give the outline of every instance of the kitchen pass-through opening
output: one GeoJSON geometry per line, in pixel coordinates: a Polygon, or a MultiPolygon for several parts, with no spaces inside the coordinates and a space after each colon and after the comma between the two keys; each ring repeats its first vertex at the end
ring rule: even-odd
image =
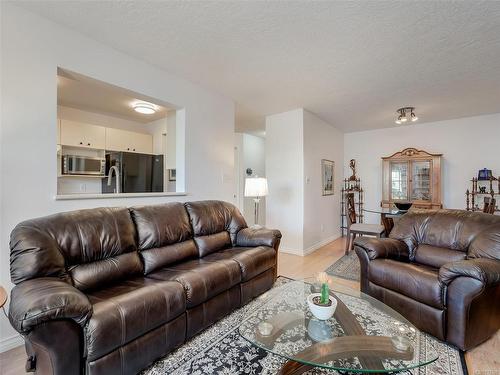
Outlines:
{"type": "Polygon", "coordinates": [[[69,198],[133,196],[140,194],[185,193],[184,176],[184,130],[185,110],[181,107],[64,69],[58,68],[57,79],[57,197],[69,198]]]}

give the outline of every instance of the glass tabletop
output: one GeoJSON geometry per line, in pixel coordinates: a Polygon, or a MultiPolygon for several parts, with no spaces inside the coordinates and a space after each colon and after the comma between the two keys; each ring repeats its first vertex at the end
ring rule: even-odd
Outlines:
{"type": "Polygon", "coordinates": [[[270,291],[264,303],[246,316],[239,328],[240,335],[254,345],[288,360],[285,366],[290,365],[296,370],[298,364],[355,373],[386,373],[407,370],[431,363],[438,358],[438,354],[421,346],[421,332],[401,315],[383,303],[361,292],[333,283],[333,279],[329,277],[327,282],[330,286],[330,296],[336,300],[337,305],[333,316],[326,320],[319,320],[312,315],[307,301],[311,293],[317,293],[320,289],[320,284],[314,279],[307,279],[303,281],[291,281],[270,291]]]}
{"type": "Polygon", "coordinates": [[[384,214],[388,216],[401,216],[407,213],[409,211],[399,210],[396,208],[387,208],[379,207],[377,208],[363,208],[363,211],[366,212],[380,214],[384,214]]]}

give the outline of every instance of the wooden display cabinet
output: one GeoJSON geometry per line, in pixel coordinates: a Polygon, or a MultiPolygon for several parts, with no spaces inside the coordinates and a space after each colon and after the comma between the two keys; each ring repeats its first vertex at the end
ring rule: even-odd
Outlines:
{"type": "Polygon", "coordinates": [[[382,207],[393,207],[393,202],[412,202],[414,208],[442,208],[441,195],[441,162],[442,154],[433,154],[413,148],[407,148],[390,156],[382,158],[383,164],[383,195],[381,203],[382,207]]]}

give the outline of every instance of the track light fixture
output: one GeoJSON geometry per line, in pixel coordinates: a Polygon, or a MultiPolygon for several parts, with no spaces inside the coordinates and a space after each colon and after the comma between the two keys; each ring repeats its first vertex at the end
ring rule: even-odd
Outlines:
{"type": "Polygon", "coordinates": [[[401,107],[403,108],[399,108],[396,112],[398,115],[397,120],[396,118],[395,123],[399,125],[401,124],[405,124],[409,122],[414,122],[418,120],[418,117],[414,114],[415,108],[413,107],[401,107]]]}

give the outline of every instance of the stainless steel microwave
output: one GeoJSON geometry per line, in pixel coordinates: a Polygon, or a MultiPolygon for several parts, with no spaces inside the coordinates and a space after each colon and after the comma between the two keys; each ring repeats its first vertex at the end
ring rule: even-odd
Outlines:
{"type": "Polygon", "coordinates": [[[71,175],[84,175],[105,176],[105,170],[106,162],[104,158],[87,157],[83,156],[73,155],[62,155],[62,174],[71,175]]]}

